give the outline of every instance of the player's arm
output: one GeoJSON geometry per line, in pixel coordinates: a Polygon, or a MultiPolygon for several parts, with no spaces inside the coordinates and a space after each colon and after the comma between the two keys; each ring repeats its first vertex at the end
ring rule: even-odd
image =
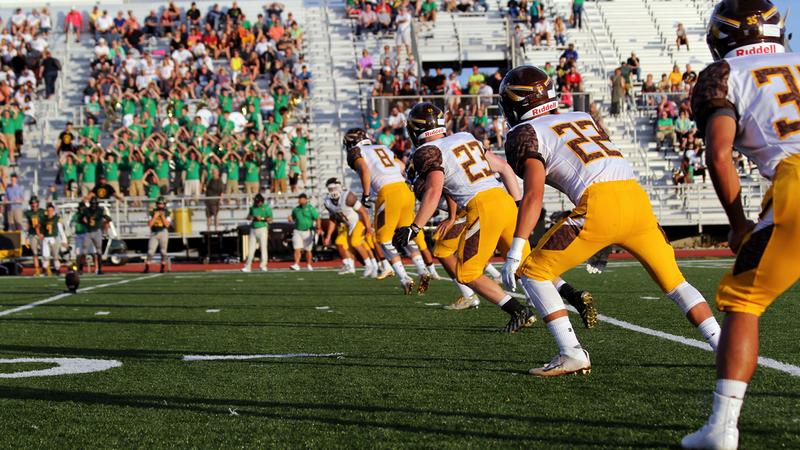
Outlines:
{"type": "Polygon", "coordinates": [[[732,157],[733,145],[737,131],[737,113],[735,105],[728,99],[728,82],[731,68],[726,60],[720,60],[710,65],[700,73],[692,95],[692,109],[695,115],[698,133],[705,139],[707,149],[706,164],[716,192],[731,225],[731,232],[729,236],[729,244],[732,251],[737,251],[744,237],[753,228],[753,223],[746,219],[741,201],[740,182],[732,157]]]}
{"type": "Polygon", "coordinates": [[[371,176],[369,169],[366,162],[363,158],[358,158],[354,163],[355,170],[359,174],[359,178],[361,182],[362,189],[363,195],[365,198],[370,196],[371,176]]]}
{"type": "Polygon", "coordinates": [[[753,228],[753,223],[746,218],[741,200],[740,179],[733,161],[733,144],[736,134],[736,124],[735,119],[725,114],[716,114],[711,117],[706,126],[706,144],[707,148],[706,163],[717,195],[730,222],[731,232],[729,239],[730,248],[736,253],[744,237],[753,228]]]}
{"type": "Polygon", "coordinates": [[[511,195],[515,202],[519,201],[522,197],[519,186],[518,179],[512,168],[506,161],[489,151],[484,155],[492,171],[500,175],[502,181],[507,191],[511,195]]]}
{"type": "Polygon", "coordinates": [[[352,192],[348,192],[347,196],[345,200],[345,204],[349,207],[353,208],[357,213],[360,219],[364,224],[366,233],[370,235],[373,231],[371,222],[369,219],[368,213],[365,207],[352,192]]]}
{"type": "Polygon", "coordinates": [[[424,178],[425,184],[420,206],[412,225],[420,229],[432,218],[438,208],[442,193],[444,184],[444,172],[441,151],[436,147],[429,145],[418,148],[413,155],[413,164],[419,175],[424,178]]]}
{"type": "Polygon", "coordinates": [[[156,209],[151,216],[151,217],[148,222],[148,227],[153,227],[157,218],[160,213],[156,209]]]}
{"type": "Polygon", "coordinates": [[[327,224],[327,227],[324,238],[323,245],[326,246],[330,245],[333,233],[336,227],[337,223],[335,216],[331,214],[327,224]]]}
{"type": "Polygon", "coordinates": [[[529,158],[524,163],[524,193],[521,201],[515,230],[514,239],[522,239],[526,241],[532,232],[539,219],[543,202],[544,189],[545,185],[545,171],[543,163],[537,159],[529,158]]]}

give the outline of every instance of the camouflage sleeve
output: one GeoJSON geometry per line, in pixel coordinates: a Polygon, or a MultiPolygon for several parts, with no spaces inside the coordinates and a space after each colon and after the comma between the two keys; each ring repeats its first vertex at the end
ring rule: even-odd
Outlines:
{"type": "Polygon", "coordinates": [[[354,147],[347,150],[347,164],[351,169],[355,170],[355,162],[362,157],[361,149],[358,147],[354,147]]]}
{"type": "Polygon", "coordinates": [[[702,137],[704,136],[707,123],[714,112],[718,110],[729,110],[735,117],[736,111],[736,107],[727,99],[728,89],[728,83],[730,72],[730,67],[727,61],[721,60],[710,65],[700,73],[698,80],[693,90],[691,100],[692,111],[697,125],[698,134],[702,137]]]}
{"type": "Polygon", "coordinates": [[[434,171],[444,171],[441,151],[438,147],[431,145],[426,145],[419,148],[413,153],[413,164],[418,178],[423,180],[427,178],[428,174],[434,171]]]}
{"type": "Polygon", "coordinates": [[[544,165],[545,161],[543,156],[539,151],[539,146],[537,134],[533,126],[524,124],[509,131],[506,137],[505,148],[505,155],[508,163],[519,177],[524,177],[524,162],[528,159],[532,158],[540,160],[544,165]]]}

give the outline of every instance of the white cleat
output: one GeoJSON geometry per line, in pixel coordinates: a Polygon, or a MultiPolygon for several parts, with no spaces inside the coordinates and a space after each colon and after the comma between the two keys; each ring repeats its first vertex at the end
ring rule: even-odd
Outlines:
{"type": "Polygon", "coordinates": [[[245,273],[249,273],[251,272],[251,268],[249,267],[243,267],[241,270],[241,272],[245,273]]]}
{"type": "Polygon", "coordinates": [[[395,275],[395,273],[391,268],[386,270],[385,270],[377,275],[377,280],[382,280],[391,277],[395,275]]]}
{"type": "Polygon", "coordinates": [[[314,270],[312,265],[310,264],[307,265],[307,269],[308,271],[312,271],[314,270]]]}
{"type": "Polygon", "coordinates": [[[373,274],[375,273],[375,269],[370,265],[371,266],[365,266],[363,271],[362,278],[374,278],[373,274]]]}
{"type": "Polygon", "coordinates": [[[350,268],[349,266],[342,266],[342,268],[338,271],[338,275],[346,275],[355,274],[356,272],[354,268],[350,268]]]}
{"type": "Polygon", "coordinates": [[[738,448],[739,431],[737,427],[738,417],[743,403],[743,399],[734,398],[722,396],[714,392],[714,410],[707,422],[697,431],[684,437],[681,442],[682,449],[734,450],[738,448]]]}
{"type": "Polygon", "coordinates": [[[260,272],[264,272],[264,273],[268,272],[268,268],[266,267],[261,267],[260,270],[260,272]]]}
{"type": "Polygon", "coordinates": [[[405,279],[401,279],[401,286],[403,290],[405,295],[409,295],[414,291],[415,283],[413,279],[407,278],[405,279]]]}
{"type": "Polygon", "coordinates": [[[569,356],[559,354],[543,367],[530,369],[528,373],[535,376],[542,377],[554,377],[572,374],[579,374],[588,375],[591,371],[591,364],[588,352],[582,349],[586,358],[576,358],[569,356]]]}
{"type": "Polygon", "coordinates": [[[449,305],[444,306],[444,309],[449,310],[466,310],[479,307],[480,303],[479,297],[475,294],[469,297],[461,296],[455,301],[449,305]]]}
{"type": "Polygon", "coordinates": [[[298,271],[300,270],[300,266],[298,264],[294,264],[290,266],[290,269],[294,271],[298,271]]]}

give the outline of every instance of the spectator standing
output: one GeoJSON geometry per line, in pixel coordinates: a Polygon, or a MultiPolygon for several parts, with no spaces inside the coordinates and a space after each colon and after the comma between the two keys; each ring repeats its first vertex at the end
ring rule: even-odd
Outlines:
{"type": "Polygon", "coordinates": [[[218,217],[219,209],[224,190],[224,186],[220,176],[220,172],[218,168],[211,168],[211,176],[205,186],[205,194],[207,198],[205,202],[207,223],[207,230],[212,231],[212,225],[215,232],[219,226],[218,217]]]}
{"type": "Polygon", "coordinates": [[[303,193],[298,196],[298,205],[292,211],[289,219],[295,226],[292,237],[294,253],[294,263],[290,268],[295,271],[300,270],[301,253],[305,253],[307,265],[307,270],[312,271],[312,251],[315,239],[315,233],[319,234],[321,231],[321,222],[319,214],[315,207],[308,203],[308,199],[307,194],[303,193]]]}
{"type": "Polygon", "coordinates": [[[540,17],[542,17],[544,13],[544,8],[541,1],[537,0],[531,0],[529,8],[529,13],[530,27],[533,28],[538,21],[540,17]]]}
{"type": "Polygon", "coordinates": [[[395,42],[397,54],[399,56],[401,51],[401,47],[404,46],[408,57],[412,56],[411,47],[411,23],[412,17],[405,6],[401,5],[395,18],[395,22],[397,26],[397,29],[395,37],[395,42]]]}
{"type": "Polygon", "coordinates": [[[144,265],[144,273],[149,273],[150,269],[150,264],[157,249],[161,255],[160,273],[165,273],[168,259],[169,228],[172,221],[170,213],[166,206],[166,199],[161,195],[156,201],[156,207],[150,211],[150,218],[148,222],[150,229],[150,235],[148,243],[148,250],[144,265]]]}
{"type": "Polygon", "coordinates": [[[17,174],[11,174],[9,183],[6,187],[6,202],[8,203],[6,211],[6,215],[9,231],[19,231],[23,229],[24,223],[23,209],[24,197],[24,190],[19,183],[17,174]]]}
{"type": "Polygon", "coordinates": [[[260,271],[265,272],[269,269],[267,268],[268,260],[268,229],[273,219],[273,213],[271,207],[265,203],[265,199],[261,194],[257,194],[254,198],[253,206],[250,207],[248,214],[247,219],[251,224],[248,239],[248,256],[244,266],[241,271],[249,274],[254,259],[257,247],[260,247],[260,271]]]}
{"type": "Polygon", "coordinates": [[[61,65],[60,61],[52,56],[48,49],[43,52],[43,59],[39,69],[40,71],[39,78],[44,80],[45,84],[45,98],[47,99],[55,93],[55,87],[58,76],[61,69],[61,65]]]}
{"type": "Polygon", "coordinates": [[[572,27],[582,29],[582,20],[584,5],[584,0],[573,0],[572,5],[572,27]]]}
{"type": "Polygon", "coordinates": [[[298,166],[300,177],[302,180],[304,187],[307,186],[308,152],[308,146],[309,136],[307,130],[298,124],[295,129],[294,135],[290,140],[292,151],[298,158],[298,166]]]}
{"type": "Polygon", "coordinates": [[[66,16],[64,20],[64,27],[65,39],[69,40],[69,35],[70,31],[74,32],[76,36],[76,42],[80,42],[80,36],[83,23],[83,19],[81,13],[79,12],[73,7],[66,16]]]}
{"type": "Polygon", "coordinates": [[[615,116],[620,114],[622,108],[622,104],[626,91],[625,79],[622,75],[621,68],[616,68],[611,80],[611,95],[612,99],[610,109],[610,114],[615,116]]]}

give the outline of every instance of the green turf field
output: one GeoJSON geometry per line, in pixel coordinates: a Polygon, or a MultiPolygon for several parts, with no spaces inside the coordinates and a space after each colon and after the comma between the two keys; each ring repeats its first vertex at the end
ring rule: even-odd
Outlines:
{"type": "MultiPolygon", "coordinates": [[[[450,282],[435,282],[426,296],[401,296],[393,278],[382,282],[337,276],[334,272],[272,272],[267,274],[209,273],[168,274],[141,280],[141,275],[84,277],[82,287],[112,284],[0,317],[0,358],[88,358],[120,361],[123,366],[96,373],[0,380],[0,448],[181,447],[214,448],[314,447],[427,448],[501,447],[506,448],[670,447],[706,420],[714,381],[712,353],[603,323],[592,331],[577,331],[594,362],[592,375],[540,380],[526,375],[528,368],[547,362],[557,350],[542,323],[515,335],[497,334],[507,315],[485,302],[478,310],[450,313],[431,303],[449,303],[457,293],[450,282]],[[342,352],[340,357],[199,361],[182,361],[183,355],[239,355],[342,352]]],[[[701,338],[637,265],[612,263],[609,271],[599,276],[575,269],[564,278],[594,293],[602,314],[645,327],[691,338],[701,338]]],[[[749,390],[740,425],[742,448],[800,447],[800,378],[776,370],[760,368],[749,390]]],[[[764,315],[761,355],[800,366],[796,320],[800,315],[799,290],[791,290],[764,315]]],[[[61,293],[61,280],[0,278],[0,312],[61,293]]],[[[710,262],[685,267],[686,277],[711,299],[725,264],[710,262]]],[[[0,373],[47,369],[52,363],[0,364],[0,373]]]]}

